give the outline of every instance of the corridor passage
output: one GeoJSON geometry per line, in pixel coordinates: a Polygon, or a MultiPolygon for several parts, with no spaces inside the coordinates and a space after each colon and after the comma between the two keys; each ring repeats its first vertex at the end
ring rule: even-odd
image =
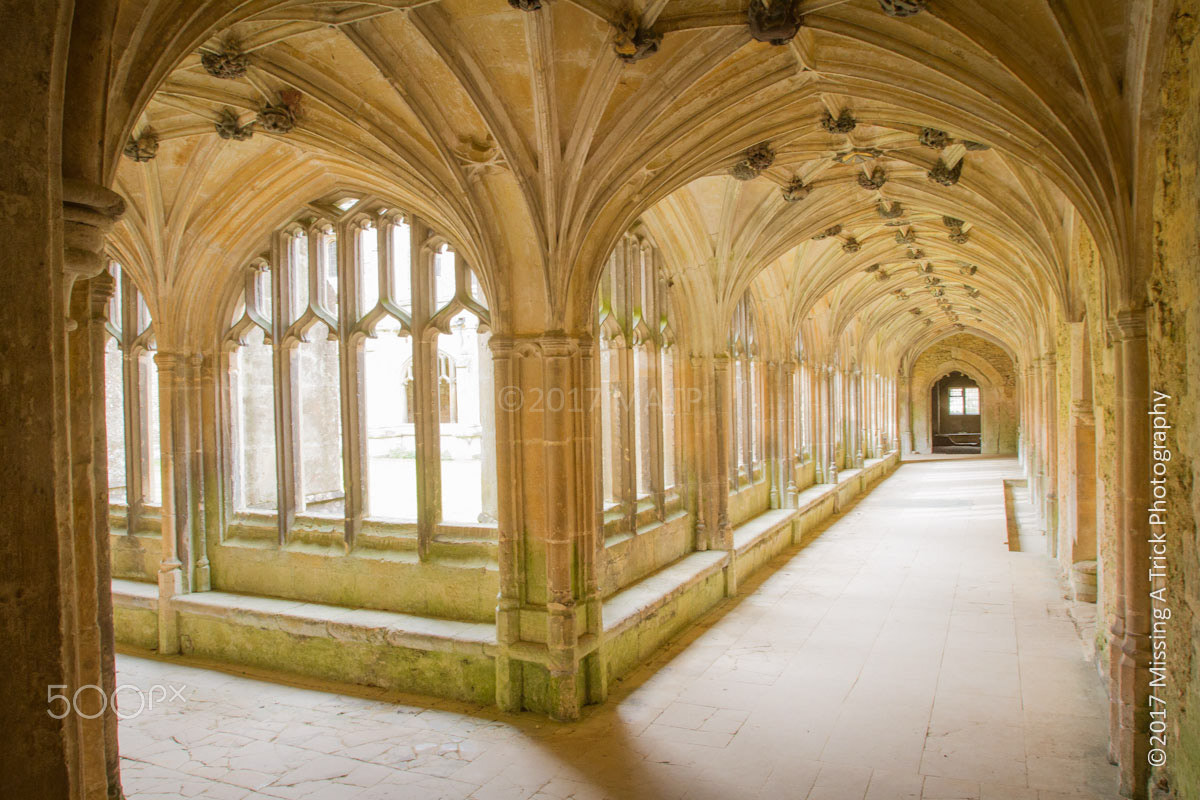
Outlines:
{"type": "Polygon", "coordinates": [[[531,714],[515,717],[487,708],[409,698],[348,696],[127,656],[118,658],[119,683],[183,687],[184,701],[164,702],[121,723],[124,784],[129,797],[398,799],[447,798],[510,799],[672,798],[854,800],[1064,800],[1114,800],[1117,771],[1106,762],[1107,709],[1098,674],[1067,611],[1053,562],[1040,553],[1007,551],[1001,479],[1018,475],[1016,460],[975,458],[907,463],[803,548],[788,551],[694,629],[616,687],[608,704],[589,709],[580,723],[560,725],[531,714]]]}

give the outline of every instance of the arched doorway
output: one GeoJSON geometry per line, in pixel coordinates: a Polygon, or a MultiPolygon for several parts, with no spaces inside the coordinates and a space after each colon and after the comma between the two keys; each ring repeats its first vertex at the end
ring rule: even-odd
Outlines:
{"type": "Polygon", "coordinates": [[[980,454],[982,437],[982,406],[980,386],[974,379],[959,371],[953,371],[934,383],[930,394],[931,408],[930,415],[933,453],[980,454]]]}

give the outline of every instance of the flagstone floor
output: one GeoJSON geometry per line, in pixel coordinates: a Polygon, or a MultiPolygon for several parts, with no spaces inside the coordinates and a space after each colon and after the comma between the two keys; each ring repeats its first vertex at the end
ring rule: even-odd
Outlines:
{"type": "MultiPolygon", "coordinates": [[[[973,458],[908,462],[804,548],[787,551],[697,626],[612,690],[610,701],[573,725],[453,703],[280,684],[170,661],[118,656],[119,684],[174,686],[183,694],[120,723],[125,793],[132,798],[284,798],[289,800],[560,799],[871,800],[1114,800],[1117,770],[1106,762],[1107,709],[1099,676],[1071,619],[1054,564],[1041,553],[1007,551],[1001,480],[1019,473],[1015,460],[973,458]]],[[[123,691],[122,711],[130,714],[132,690],[123,691]]]]}

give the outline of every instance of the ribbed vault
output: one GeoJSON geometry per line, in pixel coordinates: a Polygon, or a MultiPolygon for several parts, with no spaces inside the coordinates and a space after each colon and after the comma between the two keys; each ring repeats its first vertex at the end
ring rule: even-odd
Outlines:
{"type": "MultiPolygon", "coordinates": [[[[500,0],[201,3],[187,18],[154,3],[126,4],[112,23],[118,44],[108,89],[115,112],[105,133],[117,186],[135,205],[117,246],[156,304],[169,309],[226,287],[270,224],[314,196],[340,188],[379,192],[426,214],[471,254],[503,309],[541,329],[591,325],[592,291],[607,254],[622,233],[642,217],[664,244],[686,294],[728,308],[753,284],[765,301],[785,302],[776,339],[785,343],[819,307],[825,338],[834,343],[853,319],[881,337],[892,357],[948,332],[970,329],[1018,352],[1045,338],[1047,320],[1069,311],[1075,290],[1068,265],[1075,232],[1086,227],[1097,246],[1109,304],[1129,303],[1142,285],[1126,233],[1137,213],[1138,120],[1121,113],[1151,58],[1146,45],[1158,27],[1114,2],[1025,2],[1017,15],[972,1],[931,3],[925,13],[902,18],[886,15],[876,0],[804,0],[800,33],[782,47],[752,40],[744,0],[659,0],[622,5],[604,0],[545,0],[538,11],[521,11],[500,0]],[[656,53],[633,63],[616,57],[613,44],[630,22],[661,39],[656,53]],[[774,154],[771,164],[744,183],[728,176],[749,149],[765,143],[774,154]],[[214,76],[201,57],[234,50],[245,54],[245,75],[232,79],[214,76]],[[155,137],[161,154],[145,163],[116,157],[131,138],[155,137]],[[295,115],[295,128],[272,130],[255,120],[264,108],[283,106],[295,115]],[[784,200],[788,186],[803,186],[802,199],[784,200]]],[[[189,335],[210,336],[213,319],[188,319],[189,335]]]]}

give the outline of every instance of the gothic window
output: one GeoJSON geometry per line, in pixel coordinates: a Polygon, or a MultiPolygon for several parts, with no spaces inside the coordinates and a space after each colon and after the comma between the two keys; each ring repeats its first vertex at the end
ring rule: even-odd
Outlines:
{"type": "Polygon", "coordinates": [[[116,289],[109,306],[104,360],[106,397],[105,408],[107,435],[109,492],[110,504],[126,507],[126,527],[129,532],[137,531],[143,508],[161,505],[161,462],[157,367],[154,360],[156,341],[149,309],[137,288],[118,263],[111,262],[108,269],[116,281],[116,289]]]}
{"type": "Polygon", "coordinates": [[[279,536],[287,536],[296,515],[345,518],[347,538],[360,529],[364,519],[428,537],[438,525],[495,521],[495,449],[487,305],[477,276],[446,241],[418,219],[368,200],[345,206],[316,204],[272,237],[271,251],[248,266],[227,337],[233,510],[279,511],[279,536]]]}
{"type": "Polygon", "coordinates": [[[808,367],[805,354],[802,335],[797,334],[794,351],[796,365],[793,374],[793,439],[792,444],[794,455],[802,463],[807,455],[808,441],[809,402],[810,404],[808,367]]]}
{"type": "Polygon", "coordinates": [[[677,484],[674,337],[671,328],[667,289],[657,248],[646,238],[628,233],[612,252],[602,275],[598,292],[600,386],[597,399],[601,433],[599,452],[601,475],[602,500],[608,522],[626,531],[636,530],[638,511],[652,507],[661,519],[665,511],[667,490],[677,484]]]}
{"type": "Polygon", "coordinates": [[[258,259],[245,269],[243,294],[234,311],[230,340],[229,373],[233,470],[235,476],[233,506],[239,510],[269,510],[277,507],[276,476],[274,377],[271,326],[271,274],[265,260],[258,259]]]}

